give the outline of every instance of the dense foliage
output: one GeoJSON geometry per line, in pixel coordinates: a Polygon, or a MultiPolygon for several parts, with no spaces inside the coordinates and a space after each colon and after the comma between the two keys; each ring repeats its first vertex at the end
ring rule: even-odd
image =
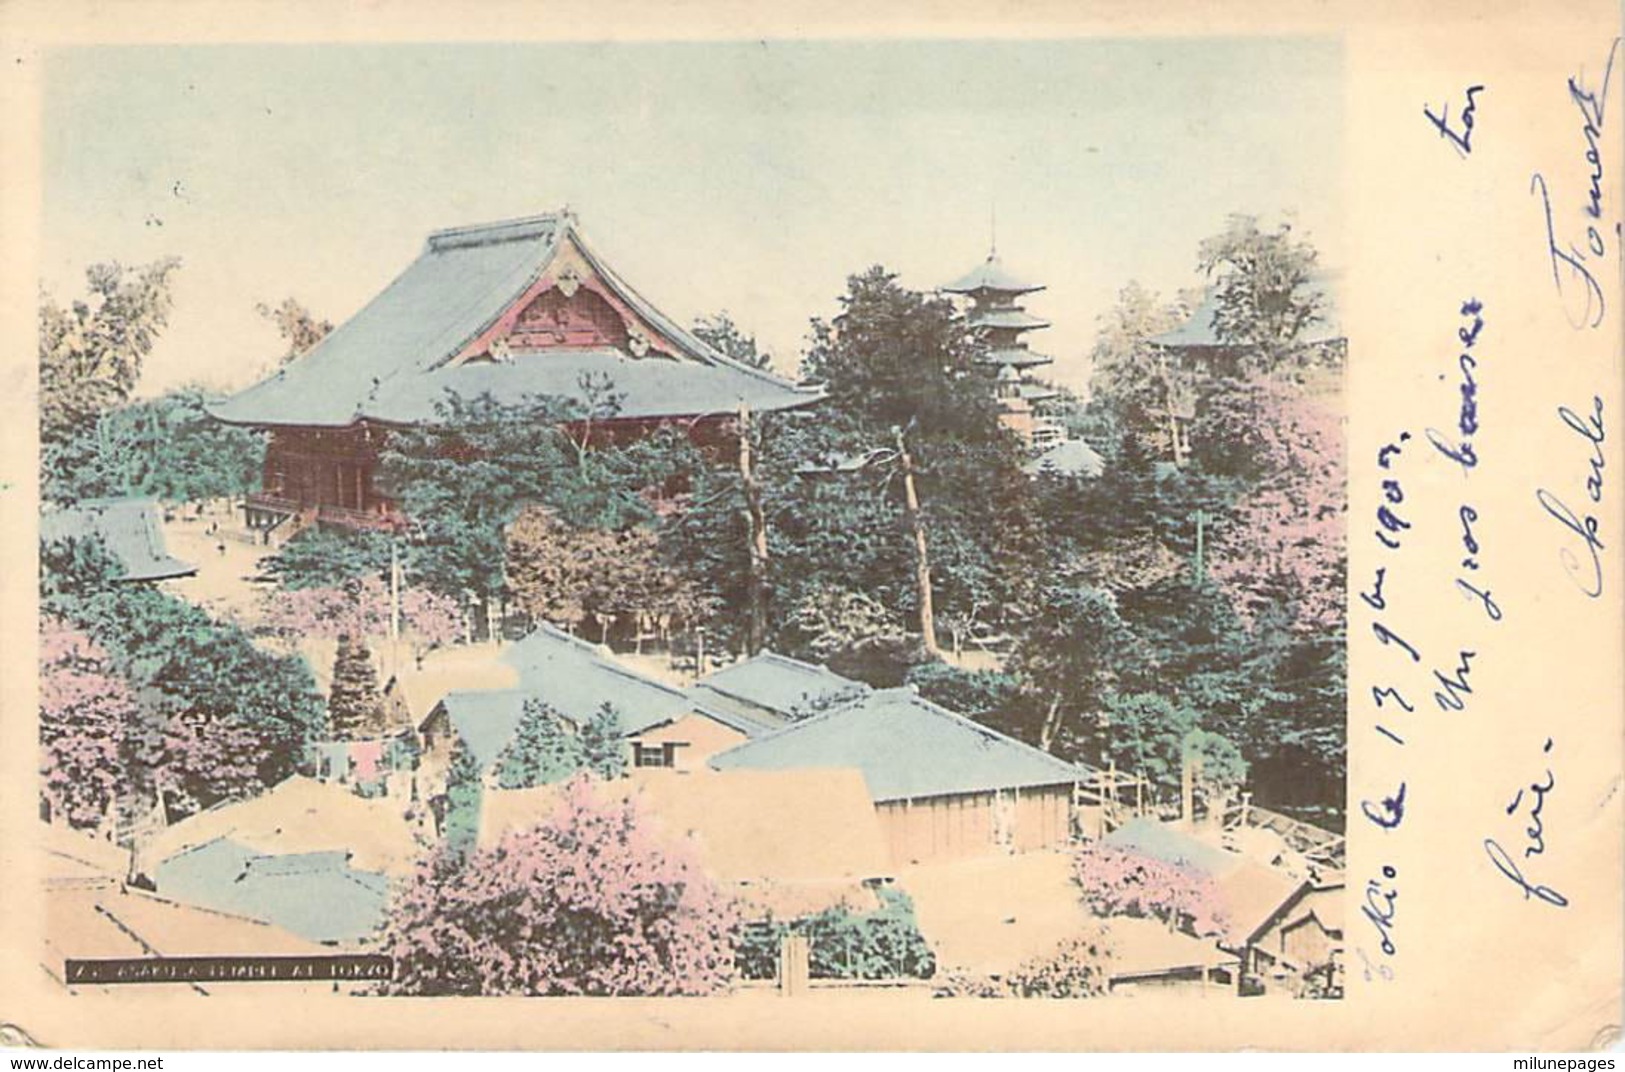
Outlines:
{"type": "Polygon", "coordinates": [[[957,973],[946,979],[935,993],[941,997],[1078,999],[1102,996],[1110,990],[1110,967],[1116,953],[1108,930],[1103,927],[1099,932],[1082,935],[1063,941],[1054,952],[1036,957],[997,977],[957,973]]]}
{"type": "Polygon", "coordinates": [[[935,958],[918,927],[912,901],[905,892],[888,886],[876,890],[881,906],[867,912],[856,912],[844,904],[790,921],[754,921],[741,928],[737,958],[741,976],[750,979],[774,979],[780,944],[787,934],[803,935],[808,939],[809,975],[821,979],[856,979],[931,978],[936,969],[935,958]]]}
{"type": "Polygon", "coordinates": [[[181,264],[177,258],[167,258],[130,270],[115,262],[93,265],[85,271],[89,294],[64,308],[48,295],[41,302],[39,320],[40,436],[49,469],[51,451],[94,426],[99,417],[128,401],[144,362],[172,309],[172,276],[181,264]]]}
{"type": "Polygon", "coordinates": [[[340,634],[327,705],[328,722],[327,735],[332,740],[364,740],[380,736],[384,729],[384,711],[371,652],[362,640],[349,634],[340,634]]]}
{"type": "Polygon", "coordinates": [[[493,848],[475,851],[466,861],[440,856],[425,859],[394,900],[380,950],[394,959],[396,973],[388,989],[403,994],[566,995],[609,996],[707,994],[726,988],[734,974],[733,947],[737,922],[733,905],[685,853],[658,840],[632,801],[602,803],[594,797],[590,780],[583,776],[566,783],[555,814],[534,829],[508,832],[493,848]]]}
{"type": "Polygon", "coordinates": [[[42,547],[42,611],[89,638],[105,656],[105,662],[137,699],[134,724],[125,728],[122,757],[127,783],[121,787],[135,800],[161,801],[173,818],[281,781],[298,768],[308,743],[321,734],[323,706],[303,660],[264,652],[239,628],[156,588],[118,582],[116,568],[95,542],[65,541],[42,547]]]}
{"type": "Polygon", "coordinates": [[[391,538],[388,534],[370,530],[350,530],[333,527],[313,526],[302,531],[259,562],[262,576],[283,590],[310,588],[338,588],[351,581],[387,578],[392,559],[391,538]]]}
{"type": "Polygon", "coordinates": [[[47,443],[42,463],[43,497],[56,502],[72,502],[87,498],[132,496],[156,498],[169,503],[191,502],[240,495],[258,486],[265,449],[264,437],[256,431],[223,424],[207,414],[206,407],[214,399],[199,388],[180,388],[153,399],[128,403],[106,411],[65,438],[47,443]]]}
{"type": "Polygon", "coordinates": [[[759,349],[754,335],[746,334],[725,310],[713,316],[696,318],[690,330],[694,336],[733,360],[755,368],[768,368],[771,363],[771,355],[759,349]]]}

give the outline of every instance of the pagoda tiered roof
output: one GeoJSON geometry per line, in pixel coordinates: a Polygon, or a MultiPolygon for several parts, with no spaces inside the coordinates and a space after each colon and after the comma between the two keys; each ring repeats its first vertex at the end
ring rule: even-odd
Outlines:
{"type": "Polygon", "coordinates": [[[1043,285],[1026,282],[1008,272],[1003,266],[996,254],[990,254],[985,262],[959,279],[940,288],[945,292],[973,295],[980,293],[1017,295],[1034,292],[1044,289],[1043,285]]]}
{"type": "Polygon", "coordinates": [[[1045,365],[1053,362],[1053,358],[1047,355],[1029,350],[1024,345],[991,349],[978,357],[977,361],[983,365],[1004,366],[1023,368],[1045,365]]]}
{"type": "Polygon", "coordinates": [[[1044,328],[1050,326],[1049,322],[1013,306],[979,306],[969,311],[966,318],[969,325],[974,328],[1003,329],[1020,331],[1044,328]]]}
{"type": "Polygon", "coordinates": [[[572,214],[560,213],[433,232],[418,258],[376,297],[314,347],[269,378],[210,409],[214,417],[231,423],[268,426],[343,427],[362,420],[393,424],[430,423],[450,390],[466,397],[489,391],[498,401],[516,403],[536,394],[580,400],[584,375],[608,379],[621,418],[696,417],[735,411],[742,402],[759,411],[794,408],[823,397],[772,373],[731,360],[662,313],[621,279],[580,237],[572,214]]]}

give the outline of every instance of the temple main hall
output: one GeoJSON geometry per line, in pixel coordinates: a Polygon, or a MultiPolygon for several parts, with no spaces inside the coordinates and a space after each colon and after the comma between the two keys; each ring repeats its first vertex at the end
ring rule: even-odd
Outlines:
{"type": "Polygon", "coordinates": [[[584,402],[588,384],[607,384],[616,402],[610,415],[594,421],[609,434],[637,434],[667,422],[680,422],[698,438],[717,436],[742,405],[757,413],[807,406],[823,396],[770,372],[735,361],[700,340],[639,295],[583,240],[572,213],[564,212],[433,232],[417,260],[360,311],[274,375],[213,407],[216,419],[270,432],[261,491],[246,500],[249,526],[266,531],[291,518],[361,527],[389,528],[400,519],[398,505],[374,485],[379,453],[391,429],[435,423],[438,406],[451,393],[470,399],[487,393],[500,402],[517,404],[540,395],[584,402]]]}

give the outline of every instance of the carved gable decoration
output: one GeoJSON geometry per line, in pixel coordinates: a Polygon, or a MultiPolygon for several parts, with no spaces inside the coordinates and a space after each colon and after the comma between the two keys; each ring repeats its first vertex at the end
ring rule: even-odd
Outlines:
{"type": "Polygon", "coordinates": [[[562,287],[552,288],[539,295],[521,312],[508,336],[508,344],[515,349],[541,349],[557,347],[627,348],[628,330],[620,315],[604,298],[588,286],[570,286],[572,293],[566,294],[562,287]]]}

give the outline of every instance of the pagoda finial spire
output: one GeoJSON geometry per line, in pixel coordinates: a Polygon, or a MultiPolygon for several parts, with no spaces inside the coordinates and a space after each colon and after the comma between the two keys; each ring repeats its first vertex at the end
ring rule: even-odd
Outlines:
{"type": "Polygon", "coordinates": [[[990,249],[988,257],[989,262],[997,259],[996,208],[996,201],[990,204],[990,249]]]}

